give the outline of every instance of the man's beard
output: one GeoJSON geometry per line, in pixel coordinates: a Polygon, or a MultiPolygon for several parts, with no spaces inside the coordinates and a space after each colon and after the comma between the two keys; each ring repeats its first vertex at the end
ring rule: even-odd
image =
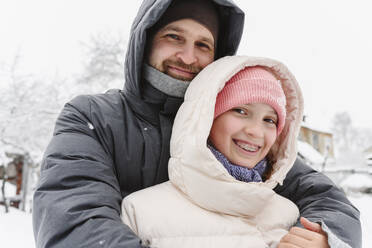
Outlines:
{"type": "Polygon", "coordinates": [[[203,68],[197,66],[189,65],[186,64],[179,60],[175,61],[168,59],[163,61],[162,66],[164,69],[164,73],[176,79],[184,81],[191,81],[203,68]],[[169,66],[173,66],[182,69],[186,70],[185,71],[193,73],[193,76],[191,77],[184,77],[180,75],[175,74],[169,71],[169,66]]]}

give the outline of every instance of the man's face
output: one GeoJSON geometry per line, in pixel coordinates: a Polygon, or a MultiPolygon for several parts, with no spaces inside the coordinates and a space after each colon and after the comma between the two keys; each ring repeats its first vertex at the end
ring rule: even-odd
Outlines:
{"type": "Polygon", "coordinates": [[[158,31],[155,35],[152,41],[149,55],[147,59],[149,64],[158,70],[174,78],[185,81],[191,81],[202,69],[213,61],[215,52],[214,45],[214,39],[212,34],[206,27],[191,19],[182,19],[171,23],[170,23],[158,31]]]}

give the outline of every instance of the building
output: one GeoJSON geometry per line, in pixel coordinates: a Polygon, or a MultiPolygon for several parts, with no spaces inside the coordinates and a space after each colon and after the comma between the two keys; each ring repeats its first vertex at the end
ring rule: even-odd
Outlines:
{"type": "Polygon", "coordinates": [[[304,123],[301,127],[299,137],[298,139],[309,144],[322,155],[325,157],[330,158],[334,158],[334,154],[333,135],[331,132],[318,129],[316,129],[305,124],[304,123]]]}
{"type": "Polygon", "coordinates": [[[364,154],[372,154],[372,146],[363,151],[364,154]]]}
{"type": "Polygon", "coordinates": [[[372,146],[363,151],[367,165],[372,166],[372,146]]]}
{"type": "Polygon", "coordinates": [[[5,156],[9,159],[6,161],[0,161],[0,183],[1,181],[0,189],[1,187],[0,196],[0,205],[4,205],[7,213],[9,207],[14,207],[19,209],[25,211],[29,188],[29,183],[30,173],[33,166],[28,153],[19,153],[14,151],[12,152],[5,152],[5,156]],[[14,194],[10,195],[6,194],[5,188],[10,187],[15,188],[14,194]]]}

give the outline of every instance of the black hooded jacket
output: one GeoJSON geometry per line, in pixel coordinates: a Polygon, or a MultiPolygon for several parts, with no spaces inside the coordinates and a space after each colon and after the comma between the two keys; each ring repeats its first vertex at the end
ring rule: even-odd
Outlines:
{"type": "MultiPolygon", "coordinates": [[[[66,104],[57,121],[53,137],[45,153],[41,171],[40,181],[34,196],[33,217],[33,227],[37,247],[143,247],[141,242],[127,226],[123,224],[120,217],[121,204],[122,198],[133,192],[168,180],[167,164],[169,157],[169,142],[174,117],[183,99],[169,96],[152,87],[142,79],[141,72],[146,41],[146,30],[153,26],[169,5],[172,0],[144,0],[133,23],[125,65],[125,83],[124,90],[112,90],[104,94],[80,96],[66,104]]],[[[316,220],[322,219],[337,236],[354,247],[361,247],[359,212],[351,205],[342,192],[325,177],[304,165],[301,161],[297,161],[285,180],[284,185],[277,188],[277,192],[295,202],[301,211],[301,215],[316,220]]],[[[218,40],[217,57],[235,54],[243,32],[244,13],[229,0],[214,0],[217,5],[224,35],[218,40]]]]}

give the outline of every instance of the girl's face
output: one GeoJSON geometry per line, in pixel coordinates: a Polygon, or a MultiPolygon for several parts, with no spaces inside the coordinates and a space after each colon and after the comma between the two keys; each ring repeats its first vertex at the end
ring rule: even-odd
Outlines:
{"type": "Polygon", "coordinates": [[[267,155],[275,141],[277,136],[277,126],[278,118],[274,109],[270,105],[259,103],[255,103],[251,104],[245,104],[234,108],[222,114],[215,119],[212,126],[209,137],[215,148],[223,154],[231,162],[237,165],[252,168],[267,155]]]}

